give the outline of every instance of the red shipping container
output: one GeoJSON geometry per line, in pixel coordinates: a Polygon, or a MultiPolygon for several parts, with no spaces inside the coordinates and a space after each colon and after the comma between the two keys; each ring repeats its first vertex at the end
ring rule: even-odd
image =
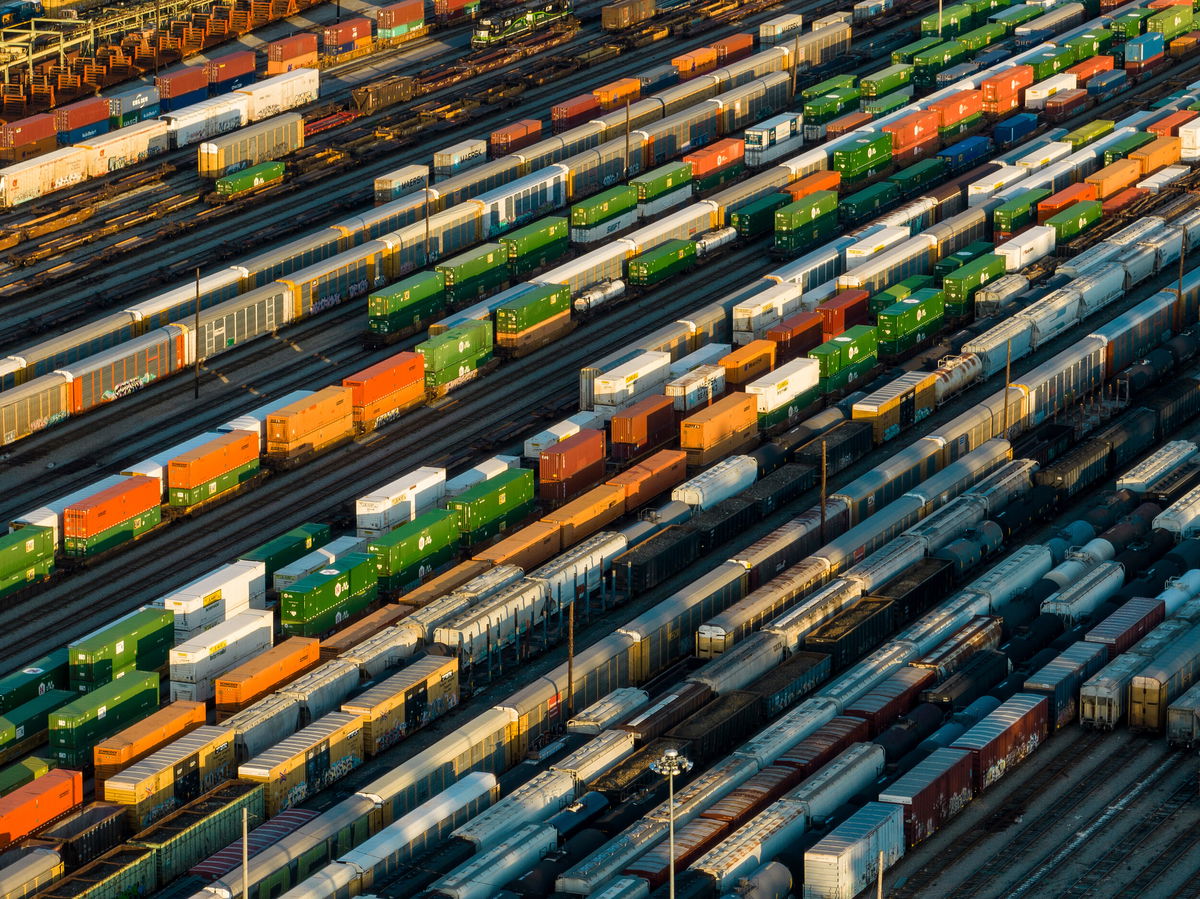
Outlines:
{"type": "Polygon", "coordinates": [[[257,57],[255,51],[248,50],[231,53],[210,61],[205,64],[206,75],[210,84],[218,84],[256,71],[257,57]]]}
{"type": "Polygon", "coordinates": [[[491,133],[489,137],[489,146],[493,156],[500,156],[527,146],[540,138],[542,125],[541,120],[525,119],[502,127],[491,133]]]}
{"type": "Polygon", "coordinates": [[[1023,89],[1034,83],[1034,71],[1031,65],[1018,65],[983,80],[980,84],[980,88],[984,104],[1005,100],[1014,97],[1019,97],[1023,89]]]}
{"type": "Polygon", "coordinates": [[[680,450],[661,450],[623,472],[607,480],[607,484],[626,488],[626,510],[631,511],[648,502],[669,489],[683,482],[686,476],[687,454],[680,450]]]}
{"type": "Polygon", "coordinates": [[[581,468],[564,480],[541,481],[539,487],[539,495],[542,501],[558,506],[575,498],[600,483],[604,476],[607,463],[602,459],[581,468]]]}
{"type": "Polygon", "coordinates": [[[1105,55],[1099,55],[1083,61],[1067,69],[1065,73],[1075,75],[1078,87],[1086,87],[1087,81],[1096,75],[1114,69],[1114,57],[1105,55]]]}
{"type": "Polygon", "coordinates": [[[556,132],[569,128],[586,121],[593,115],[600,111],[600,106],[595,96],[591,92],[570,99],[557,104],[551,108],[551,116],[553,128],[556,132]]]}
{"type": "Polygon", "coordinates": [[[821,190],[838,190],[841,180],[840,172],[829,170],[812,173],[782,188],[789,195],[794,203],[804,197],[821,190]]]}
{"type": "Polygon", "coordinates": [[[738,33],[716,42],[710,46],[717,52],[717,60],[721,64],[735,61],[742,58],[752,52],[754,46],[755,36],[751,33],[738,33]]]}
{"type": "Polygon", "coordinates": [[[109,116],[108,102],[105,98],[95,97],[76,102],[56,109],[54,113],[55,127],[57,131],[69,131],[107,120],[109,116]]]}
{"type": "Polygon", "coordinates": [[[268,57],[270,61],[281,62],[298,57],[316,53],[318,49],[318,36],[314,33],[302,33],[270,43],[267,48],[268,57]]]}
{"type": "Polygon", "coordinates": [[[82,774],[78,771],[55,768],[33,781],[0,798],[0,849],[3,849],[81,805],[83,800],[82,774]]]}
{"type": "Polygon", "coordinates": [[[63,535],[70,537],[91,537],[162,504],[162,485],[158,478],[135,476],[69,506],[63,511],[63,535]]]}
{"type": "Polygon", "coordinates": [[[783,320],[779,324],[768,330],[766,337],[778,344],[777,357],[777,364],[800,357],[823,342],[824,317],[816,311],[799,313],[783,320]]]}
{"type": "Polygon", "coordinates": [[[660,395],[654,395],[643,400],[614,416],[611,421],[612,456],[615,460],[626,461],[648,450],[662,445],[670,440],[676,431],[676,419],[673,398],[660,395]]]}
{"type": "Polygon", "coordinates": [[[694,179],[706,177],[743,161],[744,157],[744,142],[739,139],[727,138],[716,142],[708,147],[684,156],[682,161],[692,164],[692,175],[694,179]]]}
{"type": "Polygon", "coordinates": [[[880,801],[900,805],[903,809],[906,844],[911,848],[929,838],[969,802],[973,795],[972,754],[965,750],[939,748],[879,795],[880,801]]]}
{"type": "Polygon", "coordinates": [[[423,383],[424,373],[424,357],[417,352],[404,351],[343,379],[342,386],[350,388],[352,392],[352,404],[356,406],[368,405],[416,383],[423,383]]]}
{"type": "Polygon", "coordinates": [[[156,77],[155,82],[162,98],[170,98],[182,96],[201,90],[206,90],[208,86],[208,79],[204,66],[194,66],[156,77]]]}
{"type": "Polygon", "coordinates": [[[870,724],[872,738],[876,737],[899,717],[912,709],[921,690],[934,681],[937,675],[934,670],[906,667],[899,670],[886,680],[848,705],[843,714],[848,716],[864,718],[870,724]]]}
{"type": "Polygon", "coordinates": [[[390,29],[403,26],[414,22],[423,21],[425,16],[425,9],[424,0],[401,0],[401,2],[393,3],[380,8],[377,19],[377,23],[380,29],[390,29]]]}
{"type": "Polygon", "coordinates": [[[867,112],[856,111],[840,117],[829,122],[826,126],[826,137],[835,137],[849,132],[871,121],[873,116],[867,112]]]}
{"type": "Polygon", "coordinates": [[[848,328],[863,324],[867,322],[869,292],[859,289],[844,290],[816,308],[816,312],[823,318],[823,341],[827,341],[845,332],[848,328]]]}
{"type": "Polygon", "coordinates": [[[1039,202],[1037,207],[1038,217],[1038,224],[1043,224],[1048,219],[1077,202],[1097,200],[1097,192],[1095,184],[1084,182],[1071,185],[1039,202]]]}
{"type": "Polygon", "coordinates": [[[938,137],[939,118],[937,112],[922,110],[907,115],[884,126],[881,130],[892,135],[892,145],[893,155],[912,147],[938,137]]]}
{"type": "Polygon", "coordinates": [[[7,148],[12,148],[52,138],[56,136],[55,116],[50,114],[40,114],[17,120],[0,126],[0,147],[7,148]]]}
{"type": "Polygon", "coordinates": [[[1119,211],[1142,197],[1149,195],[1149,190],[1137,187],[1125,189],[1103,201],[1102,206],[1102,215],[1107,216],[1119,211]]]}
{"type": "Polygon", "coordinates": [[[357,17],[340,23],[328,26],[324,30],[323,45],[327,53],[359,40],[372,37],[372,24],[370,20],[364,17],[357,17]]]}
{"type": "Polygon", "coordinates": [[[598,461],[603,462],[606,456],[605,435],[603,430],[591,429],[582,429],[576,434],[543,451],[540,455],[539,464],[539,478],[542,483],[554,481],[566,481],[578,472],[598,461]]]}
{"type": "Polygon", "coordinates": [[[1127,60],[1125,64],[1126,71],[1135,74],[1147,74],[1154,71],[1166,63],[1166,57],[1165,52],[1143,61],[1137,62],[1127,60]]]}
{"type": "Polygon", "coordinates": [[[786,751],[776,760],[775,764],[797,768],[801,773],[802,780],[812,775],[852,744],[869,740],[869,724],[860,717],[840,716],[832,719],[809,736],[799,741],[786,751]]]}
{"type": "Polygon", "coordinates": [[[1196,118],[1200,113],[1193,110],[1182,110],[1172,114],[1149,126],[1146,130],[1161,137],[1173,137],[1178,136],[1178,130],[1180,126],[1189,122],[1196,118]]]}
{"type": "Polygon", "coordinates": [[[964,120],[982,112],[983,96],[980,90],[965,90],[933,102],[928,105],[927,110],[936,113],[938,117],[939,128],[948,128],[964,120]]]}
{"type": "Polygon", "coordinates": [[[903,150],[893,154],[893,161],[900,166],[906,166],[925,158],[935,155],[940,148],[940,140],[936,135],[910,146],[903,150]]]}
{"type": "Polygon", "coordinates": [[[1083,110],[1088,104],[1090,96],[1086,90],[1080,89],[1069,89],[1071,90],[1060,91],[1046,101],[1044,117],[1049,121],[1059,122],[1083,110]]]}
{"type": "Polygon", "coordinates": [[[1134,598],[1129,600],[1109,616],[1086,633],[1084,641],[1106,645],[1109,660],[1126,651],[1165,619],[1165,604],[1162,600],[1145,598],[1134,598]]]}

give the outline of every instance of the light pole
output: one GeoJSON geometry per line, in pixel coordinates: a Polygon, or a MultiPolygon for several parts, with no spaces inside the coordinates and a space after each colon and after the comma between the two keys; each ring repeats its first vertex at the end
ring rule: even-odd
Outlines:
{"type": "Polygon", "coordinates": [[[652,771],[668,777],[669,791],[668,816],[669,826],[669,899],[674,899],[675,893],[674,848],[674,820],[673,781],[675,776],[684,774],[692,768],[692,762],[679,754],[676,749],[667,749],[660,758],[650,764],[652,771]]]}

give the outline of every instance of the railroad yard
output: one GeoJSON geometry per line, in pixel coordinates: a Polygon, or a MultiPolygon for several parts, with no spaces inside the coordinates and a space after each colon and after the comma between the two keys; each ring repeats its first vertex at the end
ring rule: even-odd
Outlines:
{"type": "Polygon", "coordinates": [[[1200,885],[1200,326],[1200,1],[836,0],[400,0],[396,2],[11,0],[0,12],[0,660],[0,899],[351,899],[1005,897],[1196,897],[1200,885]]]}

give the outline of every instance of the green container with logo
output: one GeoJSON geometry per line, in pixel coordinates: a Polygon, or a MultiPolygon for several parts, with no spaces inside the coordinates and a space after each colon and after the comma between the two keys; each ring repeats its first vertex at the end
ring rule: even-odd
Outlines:
{"type": "Polygon", "coordinates": [[[907,85],[911,82],[913,67],[909,64],[895,64],[862,78],[860,83],[863,98],[877,98],[907,85]]]}
{"type": "Polygon", "coordinates": [[[444,275],[436,270],[416,274],[368,295],[368,327],[371,332],[385,335],[417,328],[444,315],[447,306],[444,275]]]}
{"type": "Polygon", "coordinates": [[[415,349],[424,357],[427,386],[432,386],[429,381],[430,374],[440,372],[464,362],[477,359],[481,352],[490,351],[493,345],[492,334],[492,325],[490,321],[468,321],[418,344],[415,349]]]}
{"type": "Polygon", "coordinates": [[[569,223],[566,217],[546,217],[500,238],[499,243],[507,249],[510,274],[521,275],[561,258],[569,250],[569,223]]]}
{"type": "Polygon", "coordinates": [[[1111,30],[1100,28],[1095,28],[1065,42],[1065,45],[1073,50],[1077,62],[1081,62],[1094,56],[1107,53],[1113,42],[1113,34],[1111,30]]]}
{"type": "Polygon", "coordinates": [[[1102,205],[1100,201],[1083,201],[1074,204],[1050,218],[1044,223],[1055,231],[1057,244],[1061,244],[1072,239],[1087,230],[1099,221],[1102,215],[1102,205]]]}
{"type": "Polygon", "coordinates": [[[840,75],[831,77],[800,91],[801,99],[809,100],[830,92],[845,89],[855,89],[857,78],[853,75],[840,75]]]}
{"type": "Polygon", "coordinates": [[[46,578],[53,571],[56,547],[53,528],[30,526],[21,528],[0,536],[0,597],[20,589],[28,584],[46,578]]]}
{"type": "Polygon", "coordinates": [[[195,488],[170,488],[168,496],[169,505],[180,507],[188,507],[216,497],[254,478],[260,470],[260,459],[256,458],[195,488]]]}
{"type": "Polygon", "coordinates": [[[455,302],[476,298],[495,289],[509,279],[508,250],[498,243],[487,243],[437,265],[436,269],[444,278],[447,298],[455,302]]]}
{"type": "Polygon", "coordinates": [[[306,523],[255,548],[240,556],[240,560],[263,562],[266,568],[266,575],[269,582],[277,570],[295,561],[332,540],[330,525],[319,523],[306,523]]]}
{"type": "Polygon", "coordinates": [[[133,670],[120,678],[76,699],[54,711],[49,717],[49,756],[62,766],[90,771],[93,763],[92,752],[96,744],[155,711],[159,707],[160,689],[159,673],[133,670]]]}
{"type": "Polygon", "coordinates": [[[675,191],[689,186],[692,179],[691,162],[668,163],[644,174],[630,179],[629,183],[637,192],[638,202],[643,203],[651,201],[675,191]]]}
{"type": "Polygon", "coordinates": [[[64,550],[66,555],[76,557],[88,557],[97,555],[138,537],[161,523],[161,506],[154,506],[144,512],[93,535],[86,537],[64,536],[64,550]]]}
{"type": "Polygon", "coordinates": [[[1139,8],[1128,11],[1110,21],[1110,27],[1113,33],[1115,41],[1120,43],[1143,34],[1147,30],[1146,21],[1154,14],[1155,10],[1144,8],[1139,8]]]}
{"type": "Polygon", "coordinates": [[[883,116],[900,108],[911,102],[913,95],[913,88],[909,86],[882,96],[862,101],[862,110],[876,118],[883,116]]]}
{"type": "Polygon", "coordinates": [[[970,51],[959,41],[951,40],[939,44],[914,56],[912,63],[914,67],[913,82],[918,86],[930,87],[936,85],[936,77],[939,72],[965,61],[970,51]]]}
{"type": "Polygon", "coordinates": [[[989,23],[961,34],[957,39],[972,52],[979,52],[994,43],[1003,39],[1007,33],[1003,25],[989,23]]]}
{"type": "Polygon", "coordinates": [[[812,193],[777,210],[774,217],[776,232],[788,231],[808,225],[827,215],[835,213],[838,207],[838,195],[836,191],[825,190],[812,193]]]}
{"type": "Polygon", "coordinates": [[[216,193],[223,195],[234,195],[282,179],[285,173],[285,165],[281,162],[265,162],[240,171],[220,177],[215,182],[216,193]]]}
{"type": "Polygon", "coordinates": [[[1007,270],[1004,257],[989,253],[978,257],[943,277],[942,286],[945,296],[945,314],[953,318],[960,318],[972,315],[974,311],[974,296],[980,288],[991,281],[1004,275],[1007,270]]]}
{"type": "Polygon", "coordinates": [[[638,201],[638,189],[632,185],[620,185],[604,191],[594,197],[580,201],[570,208],[570,227],[575,228],[590,228],[622,215],[636,208],[638,201]]]}
{"type": "Polygon", "coordinates": [[[68,645],[71,688],[79,692],[88,692],[108,684],[127,671],[155,672],[168,665],[169,651],[174,644],[174,613],[169,610],[146,606],[68,645]]]}
{"type": "Polygon", "coordinates": [[[69,688],[69,651],[65,646],[60,648],[0,678],[0,714],[5,714],[49,691],[69,688]]]}
{"type": "Polygon", "coordinates": [[[861,136],[835,150],[833,154],[832,167],[844,177],[853,178],[890,161],[892,153],[892,139],[890,133],[882,132],[877,134],[861,136]]]}
{"type": "Polygon", "coordinates": [[[447,501],[447,509],[457,514],[460,532],[464,534],[477,531],[513,510],[533,502],[535,487],[533,470],[517,468],[511,468],[476,485],[447,501]]]}
{"type": "Polygon", "coordinates": [[[484,525],[472,531],[464,531],[461,536],[462,545],[466,550],[489,540],[523,522],[533,513],[536,503],[531,500],[508,510],[503,514],[484,525]]]}
{"type": "Polygon", "coordinates": [[[696,260],[696,243],[690,240],[671,239],[658,246],[640,254],[628,263],[628,275],[630,283],[635,286],[651,286],[692,268],[696,260]]]}
{"type": "Polygon", "coordinates": [[[502,306],[495,312],[497,333],[510,334],[518,334],[570,310],[571,306],[571,295],[569,285],[546,285],[538,284],[502,306]]]}
{"type": "Polygon", "coordinates": [[[7,795],[15,790],[32,782],[58,766],[55,760],[32,756],[6,767],[0,771],[0,796],[7,795]]]}
{"type": "Polygon", "coordinates": [[[935,264],[934,271],[935,278],[943,278],[947,275],[980,257],[991,252],[994,248],[993,244],[983,241],[977,241],[950,255],[940,260],[935,264]]]}
{"type": "Polygon", "coordinates": [[[1127,157],[1131,153],[1157,139],[1156,135],[1148,132],[1138,131],[1115,142],[1104,150],[1104,165],[1109,165],[1114,162],[1127,157]]]}
{"type": "Polygon", "coordinates": [[[920,33],[938,36],[944,38],[953,37],[969,29],[974,18],[974,12],[967,3],[943,7],[939,13],[934,13],[923,18],[920,23],[920,33]]]}
{"type": "Polygon", "coordinates": [[[46,731],[50,714],[65,705],[75,700],[79,695],[68,690],[49,690],[37,697],[11,710],[0,718],[0,753],[26,740],[34,737],[46,731]]]}
{"type": "Polygon", "coordinates": [[[334,630],[338,624],[356,615],[368,606],[377,597],[378,581],[374,557],[368,553],[349,553],[325,567],[303,578],[280,592],[280,613],[282,630],[292,636],[318,636],[334,630]]]}
{"type": "MultiPolygon", "coordinates": [[[[1052,194],[1052,190],[1044,188],[1026,190],[1006,201],[993,211],[993,226],[995,231],[1006,234],[1013,234],[1028,225],[1036,224],[1036,204],[1052,194]]],[[[941,260],[937,265],[940,265],[947,260],[941,260]]]]}
{"type": "Polygon", "coordinates": [[[890,61],[894,64],[912,64],[914,59],[917,55],[942,43],[941,39],[935,36],[928,36],[903,46],[892,52],[890,61]]]}
{"type": "Polygon", "coordinates": [[[1025,62],[1033,68],[1035,81],[1039,81],[1058,73],[1064,71],[1075,63],[1074,51],[1067,47],[1043,50],[1029,59],[1025,62]]]}
{"type": "Polygon", "coordinates": [[[817,125],[826,123],[844,114],[857,110],[861,101],[861,92],[856,88],[847,87],[830,91],[805,101],[803,109],[805,123],[817,125]]]}
{"type": "Polygon", "coordinates": [[[747,203],[731,214],[730,223],[742,237],[752,237],[771,232],[773,228],[776,211],[792,203],[789,194],[773,193],[747,203]]]}
{"type": "Polygon", "coordinates": [[[1070,145],[1073,149],[1077,150],[1112,132],[1116,124],[1113,120],[1098,119],[1083,125],[1062,137],[1061,141],[1070,145]]]}
{"type": "Polygon", "coordinates": [[[899,190],[895,182],[883,181],[855,193],[843,199],[839,208],[839,214],[843,225],[858,224],[874,214],[882,211],[899,199],[899,190]]]}
{"type": "Polygon", "coordinates": [[[774,250],[778,255],[793,256],[806,251],[834,237],[840,229],[836,209],[817,219],[796,227],[783,230],[776,229],[774,240],[774,250]]]}
{"type": "Polygon", "coordinates": [[[916,292],[879,313],[877,321],[879,354],[887,356],[898,355],[911,349],[923,341],[934,336],[940,329],[944,320],[945,296],[942,290],[927,288],[916,292]]]}
{"type": "Polygon", "coordinates": [[[1168,42],[1191,29],[1194,18],[1194,11],[1192,6],[1171,6],[1158,10],[1146,19],[1146,30],[1163,33],[1164,43],[1168,42]]]}
{"type": "Polygon", "coordinates": [[[382,590],[393,593],[399,592],[414,584],[452,559],[459,549],[459,513],[449,510],[434,510],[419,515],[415,519],[371,540],[367,545],[367,551],[373,558],[379,585],[382,590]]]}
{"type": "Polygon", "coordinates": [[[868,311],[870,315],[875,316],[880,312],[916,292],[933,285],[933,278],[923,275],[918,275],[906,279],[891,286],[868,299],[868,311]]]}

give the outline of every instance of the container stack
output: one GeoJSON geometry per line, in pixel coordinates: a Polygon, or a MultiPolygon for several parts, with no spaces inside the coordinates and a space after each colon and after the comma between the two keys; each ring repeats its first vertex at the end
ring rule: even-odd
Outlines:
{"type": "Polygon", "coordinates": [[[135,671],[159,671],[165,667],[174,636],[174,617],[171,612],[153,607],[144,607],[69,644],[69,679],[71,690],[82,693],[92,692],[135,671]]]}
{"type": "Polygon", "coordinates": [[[54,112],[54,117],[58,143],[61,146],[70,146],[100,135],[105,134],[109,131],[109,105],[107,99],[94,97],[57,108],[54,112]]]}
{"type": "Polygon", "coordinates": [[[374,559],[366,553],[348,553],[325,567],[303,578],[279,592],[280,617],[282,630],[291,636],[319,636],[331,632],[340,624],[358,616],[376,599],[378,588],[374,559]]]}
{"type": "Polygon", "coordinates": [[[236,615],[170,650],[169,654],[171,689],[171,700],[207,701],[215,696],[215,680],[225,672],[273,646],[274,624],[274,610],[247,610],[236,615]]]}
{"type": "Polygon", "coordinates": [[[538,469],[541,500],[558,506],[577,496],[601,481],[605,472],[606,456],[605,431],[597,429],[582,429],[577,434],[543,450],[540,456],[538,469]]]}
{"type": "Polygon", "coordinates": [[[445,509],[436,509],[422,513],[411,521],[371,538],[365,548],[374,560],[379,587],[385,594],[396,595],[419,583],[455,558],[460,542],[459,519],[457,512],[445,509]]]}
{"type": "Polygon", "coordinates": [[[55,115],[43,113],[10,122],[0,126],[0,161],[7,163],[17,163],[49,152],[58,146],[55,115]]]}
{"type": "Polygon", "coordinates": [[[775,222],[774,249],[779,253],[786,255],[798,255],[835,235],[838,225],[838,195],[836,190],[822,189],[802,197],[776,211],[775,222]]]}
{"type": "Polygon", "coordinates": [[[75,502],[63,509],[63,549],[67,555],[82,557],[95,556],[123,543],[137,538],[161,522],[161,486],[158,479],[138,476],[125,478],[93,495],[75,502]]]}
{"type": "Polygon", "coordinates": [[[207,98],[208,94],[208,76],[204,66],[193,66],[155,77],[155,84],[160,96],[161,112],[172,112],[195,104],[207,98]]]}
{"type": "Polygon", "coordinates": [[[411,522],[421,513],[436,507],[445,494],[446,472],[443,468],[424,467],[415,470],[356,500],[356,523],[358,537],[365,538],[380,535],[404,523],[411,522]]]}
{"type": "Polygon", "coordinates": [[[457,514],[461,544],[468,547],[487,540],[527,518],[533,508],[535,488],[533,472],[528,469],[510,468],[466,490],[446,502],[446,509],[457,514]]]}
{"type": "Polygon", "coordinates": [[[299,68],[315,68],[318,64],[318,36],[313,33],[302,33],[275,41],[267,45],[267,75],[273,76],[287,73],[299,68]]]}
{"type": "Polygon", "coordinates": [[[680,426],[680,446],[686,452],[689,469],[701,469],[728,455],[738,453],[750,447],[756,441],[758,430],[757,399],[744,392],[733,392],[704,409],[683,420],[680,426]]]}
{"type": "Polygon", "coordinates": [[[580,244],[591,244],[630,227],[638,220],[639,190],[634,184],[616,186],[573,205],[570,211],[570,242],[580,244]]]}
{"type": "Polygon", "coordinates": [[[666,164],[642,175],[630,179],[629,184],[637,190],[637,218],[646,219],[691,200],[693,195],[691,187],[692,173],[690,164],[683,162],[666,164]]]}
{"type": "Polygon", "coordinates": [[[270,414],[267,419],[267,457],[275,463],[284,465],[293,463],[350,437],[354,430],[353,407],[353,391],[347,387],[329,386],[270,414]]]}
{"type": "Polygon", "coordinates": [[[360,16],[328,26],[324,29],[322,47],[323,55],[336,57],[351,53],[371,46],[373,41],[372,20],[360,16]]]}
{"type": "Polygon", "coordinates": [[[377,18],[377,38],[382,43],[391,43],[425,26],[425,11],[424,0],[402,0],[380,7],[377,18]]]}
{"type": "Polygon", "coordinates": [[[96,744],[134,722],[143,719],[159,707],[160,677],[157,671],[132,671],[56,709],[49,717],[49,755],[60,765],[80,770],[89,770],[93,764],[96,744]]]}
{"type": "Polygon", "coordinates": [[[0,597],[16,592],[31,583],[49,577],[55,569],[56,545],[53,528],[30,526],[0,536],[0,597]]]}
{"type": "Polygon", "coordinates": [[[235,615],[254,607],[262,608],[265,603],[267,586],[266,567],[262,562],[240,561],[222,566],[208,574],[155,601],[152,606],[169,611],[174,617],[174,640],[176,644],[184,642],[235,615]]]}
{"type": "Polygon", "coordinates": [[[566,254],[569,245],[569,219],[549,216],[499,238],[500,245],[506,249],[509,275],[516,280],[566,254]]]}
{"type": "Polygon", "coordinates": [[[798,358],[777,367],[772,372],[757,379],[747,385],[746,392],[755,397],[759,430],[766,430],[794,421],[819,396],[819,375],[817,361],[806,358],[798,358]]]}
{"type": "Polygon", "coordinates": [[[495,315],[496,345],[508,352],[521,355],[555,341],[574,326],[571,317],[571,294],[569,286],[552,284],[527,284],[520,288],[521,292],[496,310],[495,315]]]}
{"type": "Polygon", "coordinates": [[[471,321],[450,329],[417,345],[416,351],[424,357],[426,392],[442,393],[474,377],[480,368],[491,360],[493,352],[492,329],[490,321],[471,321]]]}
{"type": "Polygon", "coordinates": [[[811,351],[809,357],[817,360],[819,366],[820,388],[823,394],[839,389],[856,380],[876,365],[878,354],[878,340],[876,328],[863,325],[857,325],[848,329],[842,334],[827,341],[811,351]]]}
{"type": "Polygon", "coordinates": [[[507,250],[498,243],[486,243],[439,264],[436,269],[443,277],[447,299],[453,302],[465,302],[493,292],[508,280],[507,250]]]}
{"type": "Polygon", "coordinates": [[[741,176],[745,169],[745,146],[743,141],[739,139],[725,138],[714,143],[708,147],[685,155],[681,160],[691,166],[694,189],[697,193],[704,193],[715,189],[741,176]]]}
{"type": "Polygon", "coordinates": [[[257,475],[260,467],[258,434],[245,431],[233,431],[216,436],[211,440],[170,460],[167,472],[167,496],[169,505],[183,509],[190,508],[234,490],[257,475]]]}
{"type": "Polygon", "coordinates": [[[253,84],[256,77],[256,53],[252,49],[223,55],[211,60],[205,64],[210,96],[217,96],[253,84]]]}
{"type": "Polygon", "coordinates": [[[542,136],[542,121],[534,119],[523,119],[510,124],[503,126],[490,134],[488,141],[490,153],[494,159],[512,153],[540,140],[542,136]]]}

